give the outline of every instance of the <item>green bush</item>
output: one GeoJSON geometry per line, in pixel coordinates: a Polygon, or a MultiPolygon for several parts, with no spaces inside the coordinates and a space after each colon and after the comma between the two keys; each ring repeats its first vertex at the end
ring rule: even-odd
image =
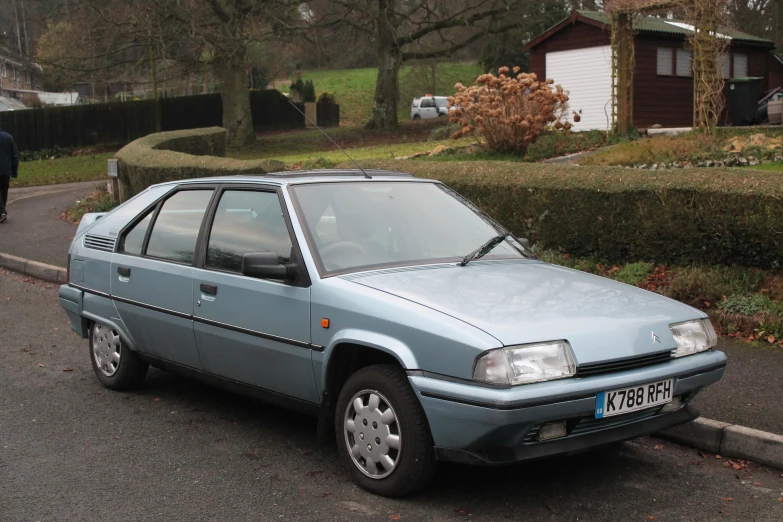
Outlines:
{"type": "Polygon", "coordinates": [[[654,267],[652,263],[637,262],[626,265],[623,269],[618,272],[616,278],[619,281],[630,285],[637,286],[646,280],[650,273],[652,272],[654,267]]]}
{"type": "Polygon", "coordinates": [[[153,184],[182,179],[231,175],[254,175],[282,169],[283,163],[273,160],[256,160],[248,161],[226,158],[227,134],[224,128],[217,127],[210,128],[168,132],[153,134],[132,142],[117,153],[119,164],[120,198],[124,201],[153,184]]]}
{"type": "Polygon", "coordinates": [[[449,162],[376,160],[364,162],[364,166],[404,171],[442,181],[455,189],[512,230],[518,236],[527,237],[544,248],[561,250],[577,257],[593,257],[615,263],[643,261],[657,263],[735,265],[755,267],[779,267],[783,256],[783,181],[777,173],[724,168],[662,171],[654,173],[621,168],[583,167],[505,162],[449,162]]]}

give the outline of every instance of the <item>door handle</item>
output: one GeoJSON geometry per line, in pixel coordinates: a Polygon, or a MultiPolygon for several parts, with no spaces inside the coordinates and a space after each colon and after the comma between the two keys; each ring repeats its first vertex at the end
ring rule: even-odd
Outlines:
{"type": "Polygon", "coordinates": [[[131,273],[131,269],[127,267],[118,267],[117,271],[119,275],[126,277],[129,277],[131,273]]]}
{"type": "Polygon", "coordinates": [[[205,294],[209,295],[213,295],[213,296],[217,294],[217,286],[215,285],[210,285],[202,283],[201,285],[200,283],[200,290],[205,294]]]}

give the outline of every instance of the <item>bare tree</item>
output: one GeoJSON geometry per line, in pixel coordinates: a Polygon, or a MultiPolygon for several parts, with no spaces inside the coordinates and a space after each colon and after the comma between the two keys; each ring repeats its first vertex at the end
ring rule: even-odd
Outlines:
{"type": "Polygon", "coordinates": [[[321,16],[313,15],[310,20],[313,26],[342,30],[363,32],[373,37],[376,44],[378,71],[372,114],[368,127],[386,128],[398,125],[399,72],[403,63],[408,60],[442,59],[467,46],[486,35],[507,31],[515,26],[514,17],[523,0],[331,0],[328,11],[321,16]]]}
{"type": "Polygon", "coordinates": [[[69,0],[69,21],[59,22],[59,36],[55,32],[38,53],[43,62],[83,74],[108,73],[125,75],[129,69],[150,78],[154,90],[163,73],[158,65],[177,63],[178,67],[169,67],[169,73],[184,75],[200,72],[212,74],[218,81],[223,102],[223,125],[227,129],[231,146],[243,146],[254,139],[248,92],[249,62],[250,51],[253,46],[290,35],[301,28],[301,2],[290,0],[69,0]]]}

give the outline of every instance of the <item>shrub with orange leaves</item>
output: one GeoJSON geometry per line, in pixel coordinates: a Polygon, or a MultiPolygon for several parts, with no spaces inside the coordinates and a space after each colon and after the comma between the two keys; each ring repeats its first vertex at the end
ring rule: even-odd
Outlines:
{"type": "Polygon", "coordinates": [[[458,83],[455,87],[457,92],[449,100],[450,106],[455,108],[450,113],[451,122],[460,124],[460,129],[452,135],[456,139],[476,131],[484,140],[485,147],[494,152],[524,154],[532,143],[546,130],[568,130],[573,126],[567,121],[568,95],[560,85],[554,85],[553,80],[539,81],[535,73],[519,73],[519,67],[513,67],[513,75],[508,67],[501,67],[498,76],[487,74],[479,76],[473,85],[467,87],[458,83]]]}

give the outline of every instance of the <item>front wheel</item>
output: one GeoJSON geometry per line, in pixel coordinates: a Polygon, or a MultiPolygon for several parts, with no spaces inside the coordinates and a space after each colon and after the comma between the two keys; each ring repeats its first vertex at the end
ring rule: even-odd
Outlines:
{"type": "Polygon", "coordinates": [[[337,405],[336,432],[340,455],[356,483],[367,491],[386,496],[401,496],[423,489],[432,480],[437,466],[432,439],[425,414],[402,369],[392,365],[376,365],[361,369],[349,378],[340,393],[337,405]]]}
{"type": "Polygon", "coordinates": [[[117,331],[110,326],[100,323],[95,323],[91,326],[89,348],[94,373],[104,387],[116,390],[124,390],[138,387],[144,379],[148,370],[148,364],[141,361],[137,354],[128,348],[117,331]]]}

